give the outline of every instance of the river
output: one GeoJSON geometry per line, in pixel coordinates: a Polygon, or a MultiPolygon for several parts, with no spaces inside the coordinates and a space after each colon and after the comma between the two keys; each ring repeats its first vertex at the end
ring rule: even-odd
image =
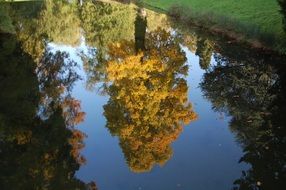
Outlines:
{"type": "Polygon", "coordinates": [[[178,23],[164,14],[130,4],[84,1],[81,6],[63,1],[48,1],[42,2],[26,2],[6,4],[14,27],[14,32],[0,34],[0,166],[0,189],[87,189],[110,190],[173,190],[177,189],[214,190],[248,189],[257,190],[284,189],[286,180],[285,93],[285,57],[271,52],[262,51],[207,32],[191,26],[186,26],[178,23]]]}

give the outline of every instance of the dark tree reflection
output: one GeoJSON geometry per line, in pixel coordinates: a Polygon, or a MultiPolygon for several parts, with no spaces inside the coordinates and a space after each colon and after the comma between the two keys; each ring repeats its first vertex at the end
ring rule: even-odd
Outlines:
{"type": "Polygon", "coordinates": [[[236,134],[236,138],[243,148],[244,154],[240,161],[250,164],[251,168],[247,171],[243,171],[241,178],[234,182],[235,185],[233,189],[246,190],[268,190],[275,189],[279,190],[284,188],[286,184],[286,151],[285,110],[285,85],[284,87],[286,69],[284,64],[285,60],[274,57],[257,54],[259,57],[252,55],[248,57],[241,57],[233,55],[227,56],[216,54],[215,58],[217,65],[211,67],[204,76],[201,87],[204,92],[206,97],[211,101],[215,110],[227,112],[232,118],[230,125],[231,130],[236,134]]]}
{"type": "Polygon", "coordinates": [[[80,104],[69,95],[68,90],[74,81],[70,74],[66,74],[65,77],[59,77],[64,66],[61,60],[67,55],[58,53],[54,55],[47,54],[43,60],[46,64],[44,69],[37,66],[31,56],[21,50],[21,46],[14,36],[8,35],[0,35],[0,86],[1,90],[0,95],[0,172],[0,186],[2,190],[11,189],[84,189],[96,188],[94,183],[86,184],[75,177],[75,173],[84,161],[84,158],[78,153],[83,146],[84,135],[73,126],[82,120],[83,113],[80,110],[80,104]],[[49,114],[44,114],[43,105],[43,97],[49,96],[49,114]],[[57,92],[58,87],[66,87],[67,90],[62,90],[62,93],[51,94],[48,92],[57,92]],[[45,77],[50,82],[45,81],[41,78],[45,72],[50,77],[45,77]],[[76,118],[80,115],[81,119],[76,118]]]}
{"type": "Polygon", "coordinates": [[[145,37],[146,33],[147,23],[146,13],[144,9],[138,9],[138,12],[136,16],[135,23],[135,48],[136,52],[143,51],[145,50],[145,37]]]}

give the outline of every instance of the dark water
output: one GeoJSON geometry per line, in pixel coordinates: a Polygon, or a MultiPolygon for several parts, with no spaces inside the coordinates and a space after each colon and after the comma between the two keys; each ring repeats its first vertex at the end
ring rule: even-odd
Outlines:
{"type": "Polygon", "coordinates": [[[59,189],[140,190],[176,189],[191,190],[228,190],[232,189],[251,190],[277,190],[284,189],[286,184],[285,123],[285,57],[268,52],[262,52],[229,40],[210,35],[203,31],[179,25],[164,15],[128,4],[108,3],[85,1],[82,6],[64,1],[47,1],[4,4],[0,4],[0,14],[6,21],[1,23],[0,46],[0,190],[59,189]]]}

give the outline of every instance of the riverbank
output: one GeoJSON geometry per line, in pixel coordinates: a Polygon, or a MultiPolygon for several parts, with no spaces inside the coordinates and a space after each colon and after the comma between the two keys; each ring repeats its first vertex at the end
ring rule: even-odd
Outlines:
{"type": "Polygon", "coordinates": [[[258,0],[222,0],[218,1],[212,0],[155,0],[157,1],[149,0],[143,0],[143,3],[147,6],[151,6],[165,11],[185,24],[194,24],[203,28],[205,28],[213,32],[220,33],[238,41],[242,41],[247,42],[256,47],[268,49],[273,49],[282,53],[286,53],[286,40],[284,30],[283,32],[282,16],[279,11],[280,7],[276,0],[266,0],[262,1],[258,0]]]}

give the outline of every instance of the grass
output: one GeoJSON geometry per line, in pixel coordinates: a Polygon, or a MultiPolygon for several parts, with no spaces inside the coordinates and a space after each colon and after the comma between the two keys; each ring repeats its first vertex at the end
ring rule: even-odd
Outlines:
{"type": "Polygon", "coordinates": [[[268,45],[275,46],[276,49],[281,46],[280,41],[285,38],[285,34],[283,30],[282,20],[282,16],[279,12],[280,8],[276,0],[141,0],[146,4],[151,6],[160,8],[168,11],[175,5],[182,7],[184,7],[181,13],[205,22],[201,24],[210,25],[217,25],[229,29],[233,29],[235,32],[242,33],[251,38],[257,37],[260,41],[264,42],[268,45]]]}

